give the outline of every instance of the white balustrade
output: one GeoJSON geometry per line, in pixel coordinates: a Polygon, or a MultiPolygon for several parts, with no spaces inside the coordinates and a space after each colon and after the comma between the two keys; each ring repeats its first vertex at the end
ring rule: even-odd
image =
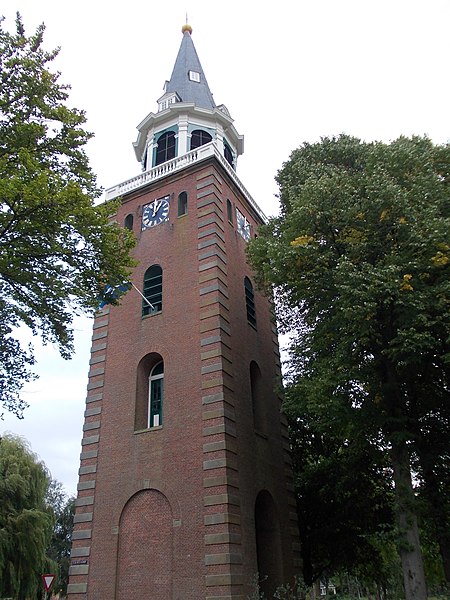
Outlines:
{"type": "Polygon", "coordinates": [[[215,156],[244,195],[248,202],[264,222],[268,221],[266,217],[237,176],[233,168],[220,153],[213,140],[212,141],[189,152],[181,156],[172,159],[119,184],[110,188],[105,191],[105,201],[111,200],[131,191],[138,189],[152,182],[183,169],[188,165],[202,161],[212,156],[215,156]]]}

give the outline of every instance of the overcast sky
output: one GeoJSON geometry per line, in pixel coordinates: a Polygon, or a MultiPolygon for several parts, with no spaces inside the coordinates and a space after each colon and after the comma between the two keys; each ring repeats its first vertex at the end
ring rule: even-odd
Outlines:
{"type": "MultiPolygon", "coordinates": [[[[236,130],[245,136],[244,155],[239,158],[237,174],[252,196],[267,215],[277,214],[275,175],[292,151],[302,143],[318,141],[320,137],[346,133],[368,140],[390,141],[401,135],[426,134],[437,143],[450,142],[449,61],[450,0],[280,0],[266,4],[231,0],[221,3],[199,0],[161,2],[133,0],[121,3],[101,0],[80,0],[76,3],[47,0],[1,0],[0,12],[6,19],[3,26],[12,30],[17,9],[29,35],[41,21],[46,24],[45,49],[62,48],[53,68],[62,72],[61,81],[72,86],[69,105],[86,110],[89,130],[96,136],[86,147],[100,186],[107,188],[140,173],[132,146],[137,136],[136,127],[149,112],[156,112],[156,101],[163,93],[164,81],[170,77],[182,37],[181,28],[187,18],[193,29],[192,37],[216,104],[225,104],[235,120],[236,130]]],[[[22,422],[6,414],[0,429],[22,435],[68,493],[75,494],[81,441],[92,323],[86,320],[76,321],[76,355],[72,361],[61,361],[55,348],[39,348],[37,370],[41,379],[26,388],[25,397],[30,405],[22,422]]]]}

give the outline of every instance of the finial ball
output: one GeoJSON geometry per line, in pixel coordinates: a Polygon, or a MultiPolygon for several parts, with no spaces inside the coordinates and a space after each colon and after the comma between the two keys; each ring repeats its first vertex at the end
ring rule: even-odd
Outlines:
{"type": "Polygon", "coordinates": [[[192,32],[192,27],[188,24],[186,23],[182,28],[182,32],[183,34],[187,31],[191,36],[192,32]]]}

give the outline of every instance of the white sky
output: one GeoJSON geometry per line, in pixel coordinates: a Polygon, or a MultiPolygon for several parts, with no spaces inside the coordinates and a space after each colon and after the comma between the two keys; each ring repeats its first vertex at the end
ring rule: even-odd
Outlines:
{"type": "MultiPolygon", "coordinates": [[[[86,110],[89,130],[96,134],[87,149],[98,182],[104,189],[140,173],[132,146],[138,123],[150,112],[156,112],[156,100],[162,95],[164,81],[170,77],[182,37],[181,28],[187,16],[193,30],[193,40],[216,104],[225,103],[235,121],[238,132],[245,135],[245,154],[239,159],[237,175],[267,215],[277,214],[275,174],[293,150],[305,141],[318,141],[320,137],[346,133],[368,140],[390,141],[401,135],[426,134],[439,144],[450,140],[449,64],[450,52],[450,0],[280,0],[266,4],[233,0],[222,3],[200,0],[162,2],[131,0],[121,3],[102,0],[78,0],[77,4],[52,0],[1,0],[0,13],[7,17],[3,27],[12,30],[17,9],[22,15],[26,30],[30,35],[41,21],[46,24],[45,49],[62,48],[54,66],[62,73],[61,81],[72,86],[69,105],[86,110]]],[[[91,334],[91,322],[79,319],[76,325],[76,356],[69,363],[60,359],[54,348],[39,349],[37,370],[41,379],[26,388],[25,398],[30,405],[22,422],[7,414],[0,428],[24,436],[58,481],[73,495],[76,489],[91,334]]]]}

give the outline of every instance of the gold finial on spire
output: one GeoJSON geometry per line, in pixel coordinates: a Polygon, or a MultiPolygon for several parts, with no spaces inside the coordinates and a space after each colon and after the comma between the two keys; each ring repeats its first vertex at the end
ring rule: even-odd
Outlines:
{"type": "Polygon", "coordinates": [[[183,34],[187,31],[191,36],[192,32],[192,28],[188,23],[188,16],[186,12],[186,22],[184,26],[183,24],[182,31],[183,34]]]}

